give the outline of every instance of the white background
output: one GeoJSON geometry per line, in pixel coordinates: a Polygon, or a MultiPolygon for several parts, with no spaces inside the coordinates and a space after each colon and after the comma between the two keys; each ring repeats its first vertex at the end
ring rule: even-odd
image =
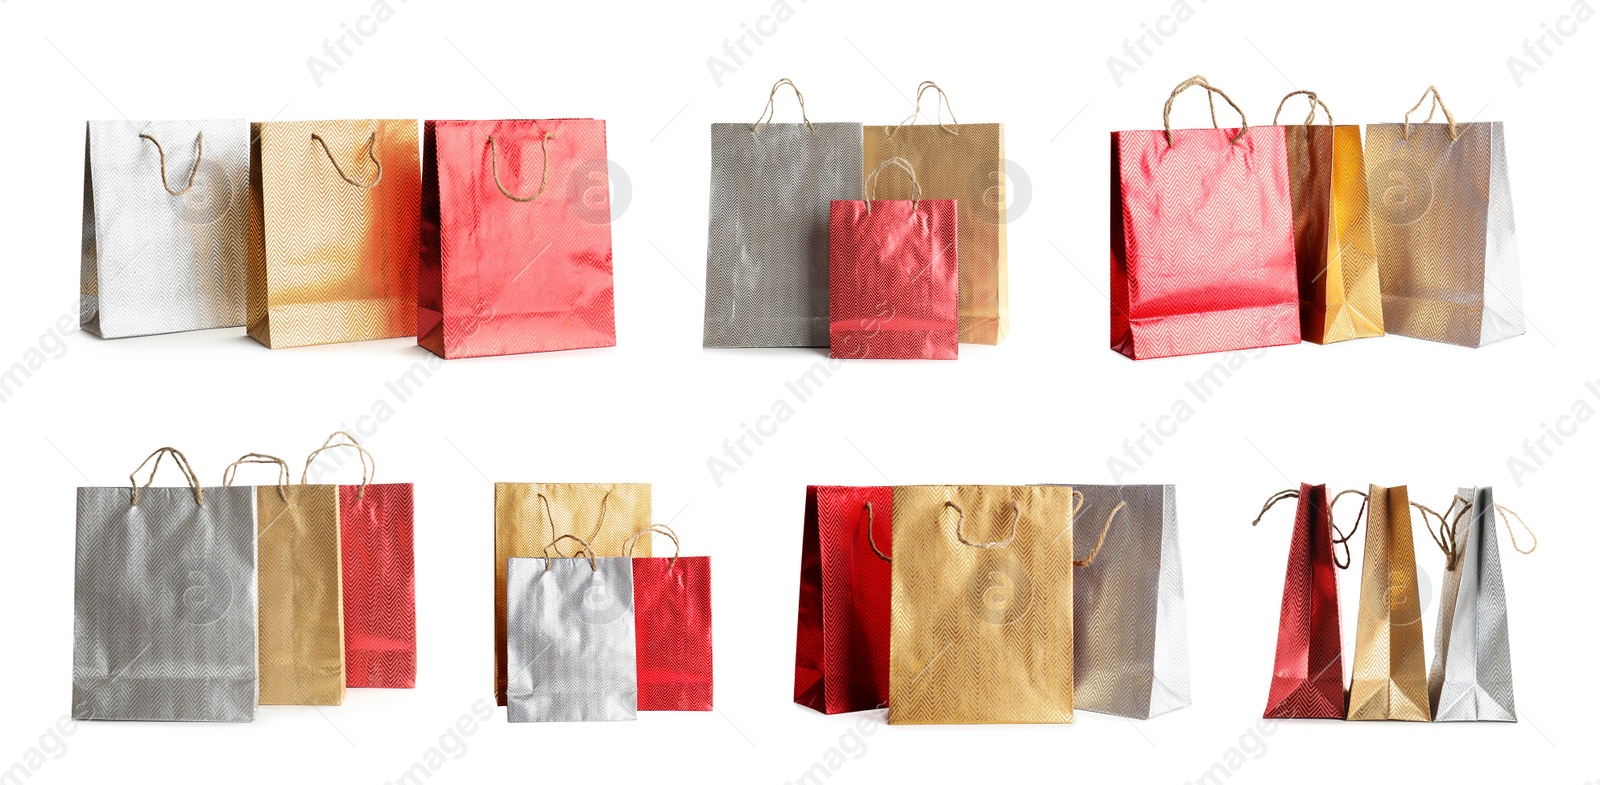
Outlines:
{"type": "MultiPolygon", "coordinates": [[[[48,360],[0,404],[2,645],[0,767],[26,761],[69,705],[74,487],[118,484],[151,449],[169,443],[186,451],[210,485],[232,458],[252,449],[298,461],[336,427],[359,428],[379,460],[379,480],[416,482],[420,675],[416,691],[351,691],[342,708],[262,708],[254,725],[81,724],[46,746],[27,782],[136,780],[393,781],[444,743],[426,781],[792,781],[823,760],[833,784],[911,779],[1187,782],[1230,760],[1229,782],[1528,780],[1579,783],[1600,777],[1593,686],[1594,471],[1600,424],[1584,423],[1519,483],[1506,462],[1581,400],[1600,410],[1584,381],[1597,378],[1593,87],[1600,22],[1585,22],[1518,86],[1505,62],[1571,8],[1568,0],[1508,4],[1191,0],[1192,17],[1173,26],[1171,0],[1086,5],[792,0],[793,15],[718,87],[705,62],[772,7],[770,0],[704,3],[507,3],[392,0],[393,14],[319,88],[305,62],[370,9],[371,2],[76,4],[0,0],[3,291],[0,366],[44,344],[48,360]],[[1529,334],[1478,351],[1397,337],[1246,353],[1233,377],[1125,482],[1178,483],[1191,637],[1194,706],[1142,724],[1082,712],[1072,727],[886,727],[876,715],[825,717],[791,704],[794,607],[805,484],[1111,482],[1106,460],[1160,417],[1219,356],[1134,363],[1107,349],[1107,135],[1112,129],[1156,128],[1170,87],[1197,72],[1230,92],[1257,124],[1294,87],[1317,89],[1341,122],[1394,122],[1435,82],[1459,117],[1505,121],[1529,334]],[[76,304],[84,120],[119,118],[601,117],[608,121],[611,156],[631,179],[631,203],[614,224],[617,349],[451,362],[402,403],[384,385],[429,356],[408,339],[270,352],[236,329],[105,342],[85,333],[43,338],[76,304]],[[837,371],[738,471],[715,484],[705,462],[787,394],[783,384],[825,358],[815,350],[705,351],[700,348],[710,122],[754,120],[778,76],[801,85],[813,120],[898,123],[919,80],[939,80],[963,121],[1007,123],[1007,156],[1032,184],[1025,210],[1016,183],[1009,239],[1013,335],[998,347],[963,346],[959,362],[853,363],[837,371]],[[1541,534],[1537,553],[1518,557],[1502,534],[1520,724],[1285,723],[1261,730],[1292,514],[1287,505],[1254,530],[1248,524],[1266,495],[1304,480],[1340,487],[1410,484],[1414,499],[1442,506],[1458,486],[1489,484],[1541,534]],[[651,715],[629,724],[507,726],[502,716],[449,737],[491,688],[492,481],[651,481],[657,521],[671,520],[689,552],[715,556],[717,713],[651,715]],[[1105,61],[1158,21],[1172,35],[1119,86],[1105,61]]],[[[1443,560],[1418,530],[1418,558],[1429,585],[1428,654],[1443,560]]],[[[1358,571],[1341,574],[1346,646],[1352,644],[1358,571]]],[[[1206,121],[1198,93],[1174,110],[1184,127],[1206,121]]],[[[781,96],[779,121],[798,120],[792,97],[781,96]]]]}

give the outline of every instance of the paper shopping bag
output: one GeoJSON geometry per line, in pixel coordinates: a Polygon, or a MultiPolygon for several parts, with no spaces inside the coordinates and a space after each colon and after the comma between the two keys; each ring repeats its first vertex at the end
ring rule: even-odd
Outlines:
{"type": "Polygon", "coordinates": [[[1293,214],[1294,242],[1297,261],[1302,339],[1320,344],[1384,335],[1378,265],[1374,248],[1360,126],[1334,124],[1327,106],[1313,91],[1298,90],[1283,97],[1272,123],[1276,126],[1285,102],[1297,95],[1306,95],[1310,108],[1304,123],[1281,126],[1285,139],[1293,214]],[[1324,109],[1329,125],[1314,125],[1317,107],[1324,109]]]}
{"type": "Polygon", "coordinates": [[[773,86],[766,109],[755,124],[723,123],[712,124],[710,200],[703,344],[708,347],[819,347],[828,345],[829,291],[829,202],[836,199],[860,199],[862,192],[862,126],[858,123],[813,123],[804,115],[804,99],[795,87],[804,123],[772,123],[773,101],[779,86],[794,84],[783,78],[773,86]]]}
{"type": "Polygon", "coordinates": [[[1004,125],[999,123],[959,124],[951,107],[951,122],[946,125],[942,112],[951,105],[945,92],[930,80],[919,84],[914,112],[897,126],[866,126],[863,130],[863,173],[874,171],[893,158],[900,158],[918,174],[916,186],[897,180],[883,185],[882,198],[893,200],[954,200],[958,240],[955,244],[959,259],[959,342],[997,345],[1009,331],[1007,269],[1004,125]],[[930,89],[938,93],[937,125],[916,125],[923,94],[930,89]]]}
{"type": "MultiPolygon", "coordinates": [[[[581,538],[597,556],[622,557],[624,542],[635,533],[648,530],[651,525],[650,484],[611,484],[495,483],[494,557],[495,561],[495,691],[499,704],[505,704],[506,652],[506,564],[509,557],[544,557],[547,545],[568,534],[581,538]]],[[[644,539],[635,547],[639,556],[651,556],[649,539],[644,539]]],[[[550,546],[551,554],[563,557],[561,542],[550,546]]]]}
{"type": "Polygon", "coordinates": [[[893,493],[890,487],[808,486],[803,528],[794,692],[794,702],[830,714],[886,707],[889,699],[890,598],[893,493]]]}
{"type": "Polygon", "coordinates": [[[356,451],[364,473],[360,485],[320,486],[336,488],[338,494],[346,684],[350,687],[379,688],[415,688],[417,672],[417,630],[416,626],[413,485],[409,483],[373,483],[376,473],[375,458],[349,432],[337,431],[308,456],[301,480],[304,487],[310,474],[321,476],[328,467],[317,462],[319,455],[344,446],[356,451]]]}
{"type": "Polygon", "coordinates": [[[130,477],[131,487],[83,487],[77,491],[72,717],[79,720],[252,721],[257,697],[257,642],[254,492],[246,488],[203,488],[181,452],[164,447],[148,457],[130,477]],[[163,457],[171,456],[188,481],[184,487],[149,487],[163,457]],[[137,476],[153,458],[150,477],[140,486],[137,476]]]}
{"type": "Polygon", "coordinates": [[[247,124],[242,120],[206,121],[92,121],[87,124],[82,226],[80,321],[83,328],[105,339],[244,325],[247,233],[245,190],[248,182],[247,124]]]}
{"type": "Polygon", "coordinates": [[[916,186],[916,174],[907,162],[896,158],[887,160],[868,176],[869,199],[831,202],[829,225],[830,356],[836,358],[893,359],[956,359],[958,348],[956,201],[952,200],[876,200],[874,187],[883,168],[897,165],[916,186]]]}
{"type": "Polygon", "coordinates": [[[615,345],[609,184],[604,120],[556,119],[552,120],[427,121],[424,127],[421,260],[418,285],[418,343],[444,358],[501,355],[615,345]]]}
{"type": "Polygon", "coordinates": [[[902,486],[893,490],[894,541],[891,594],[892,602],[889,723],[897,724],[1070,723],[1073,711],[1073,642],[1072,581],[1074,492],[1068,487],[902,486]]]}
{"type": "Polygon", "coordinates": [[[1250,128],[1240,111],[1240,128],[1171,130],[1171,105],[1181,91],[1196,86],[1234,102],[1198,76],[1180,84],[1166,103],[1163,131],[1119,131],[1111,136],[1111,346],[1133,360],[1299,343],[1299,308],[1292,211],[1283,129],[1276,127],[1250,128]]]}
{"type": "Polygon", "coordinates": [[[258,604],[259,705],[341,705],[346,684],[341,591],[338,494],[337,486],[290,485],[290,470],[282,459],[251,452],[228,466],[224,472],[223,485],[231,487],[241,464],[270,464],[278,467],[278,484],[254,487],[256,516],[258,604]]]}
{"type": "Polygon", "coordinates": [[[1422,123],[1411,123],[1409,111],[1403,124],[1370,124],[1366,132],[1367,169],[1386,325],[1391,333],[1474,348],[1525,332],[1516,228],[1509,186],[1503,126],[1498,122],[1457,123],[1432,86],[1411,112],[1431,97],[1430,113],[1422,123]],[[1435,108],[1443,110],[1447,123],[1431,123],[1435,108]]]}
{"type": "MultiPolygon", "coordinates": [[[[558,722],[634,720],[637,712],[636,643],[631,560],[620,557],[596,558],[586,545],[579,552],[584,556],[567,558],[511,558],[507,560],[508,722],[558,722]]],[[[562,539],[582,540],[567,534],[562,539]]]]}
{"type": "Polygon", "coordinates": [[[1421,614],[1411,520],[1411,506],[1405,486],[1389,488],[1372,485],[1368,492],[1362,577],[1352,675],[1346,720],[1430,720],[1421,614]]]}
{"type": "Polygon", "coordinates": [[[253,123],[251,144],[249,277],[247,318],[248,334],[272,349],[416,335],[420,201],[417,123],[412,119],[253,123]]]}
{"type": "Polygon", "coordinates": [[[632,557],[636,542],[651,532],[663,534],[673,540],[674,556],[632,558],[632,571],[637,661],[638,711],[711,711],[713,707],[713,662],[711,608],[711,558],[680,556],[678,536],[667,525],[654,525],[648,531],[635,534],[625,543],[624,556],[632,557]]]}

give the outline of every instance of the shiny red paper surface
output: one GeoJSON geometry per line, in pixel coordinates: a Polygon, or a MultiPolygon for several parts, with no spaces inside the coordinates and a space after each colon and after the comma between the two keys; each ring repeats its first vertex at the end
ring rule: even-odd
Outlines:
{"type": "Polygon", "coordinates": [[[710,588],[711,566],[709,557],[660,557],[632,559],[638,683],[637,709],[641,711],[709,711],[713,709],[713,651],[710,588]]]}
{"type": "Polygon", "coordinates": [[[1345,718],[1344,681],[1330,502],[1325,486],[1301,484],[1284,585],[1274,671],[1265,718],[1345,718]]]}
{"type": "Polygon", "coordinates": [[[829,250],[830,357],[843,358],[911,359],[956,359],[958,334],[956,201],[952,200],[874,200],[870,207],[862,200],[834,200],[830,205],[829,250]]]}
{"type": "Polygon", "coordinates": [[[1135,359],[1139,359],[1291,344],[1301,341],[1291,201],[1283,129],[1276,126],[1252,128],[1235,144],[1236,129],[1175,130],[1170,148],[1162,131],[1127,131],[1112,133],[1111,212],[1111,348],[1135,359]]]}
{"type": "Polygon", "coordinates": [[[347,687],[414,688],[417,664],[413,542],[413,486],[409,483],[366,485],[364,494],[356,485],[340,485],[340,532],[347,687]]]}
{"type": "Polygon", "coordinates": [[[872,536],[879,550],[892,557],[892,488],[886,487],[808,486],[803,538],[794,698],[795,702],[829,714],[886,707],[889,697],[890,593],[891,564],[878,557],[868,540],[866,503],[872,503],[872,536]]]}
{"type": "Polygon", "coordinates": [[[421,262],[419,271],[418,342],[445,358],[512,354],[615,345],[610,200],[604,120],[562,119],[556,120],[427,121],[424,128],[421,262]],[[531,201],[519,202],[501,192],[522,198],[537,194],[531,201]],[[547,154],[541,144],[548,133],[547,154]]]}

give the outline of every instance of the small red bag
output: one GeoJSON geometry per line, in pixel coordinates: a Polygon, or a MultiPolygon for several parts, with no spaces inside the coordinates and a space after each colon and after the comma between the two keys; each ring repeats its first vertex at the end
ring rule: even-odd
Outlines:
{"type": "Polygon", "coordinates": [[[829,714],[886,707],[889,699],[890,589],[889,549],[892,544],[892,488],[884,487],[809,486],[807,490],[801,566],[794,697],[795,702],[829,714]]]}
{"type": "MultiPolygon", "coordinates": [[[[711,711],[713,707],[713,655],[711,601],[711,566],[709,557],[682,557],[675,552],[673,557],[632,558],[637,667],[637,710],[642,711],[711,711]]],[[[625,544],[624,554],[631,556],[634,540],[653,531],[669,536],[677,547],[678,539],[669,527],[658,525],[632,536],[625,544]]]]}
{"type": "Polygon", "coordinates": [[[1344,676],[1335,566],[1348,567],[1348,536],[1335,538],[1332,523],[1332,506],[1325,485],[1302,484],[1298,491],[1284,491],[1274,495],[1262,510],[1262,516],[1276,501],[1298,496],[1298,501],[1283,592],[1273,677],[1264,718],[1345,718],[1344,676]],[[1346,543],[1347,563],[1338,566],[1333,546],[1346,543]]]}
{"type": "Polygon", "coordinates": [[[835,200],[830,203],[829,248],[830,357],[839,358],[904,359],[956,359],[958,350],[957,216],[955,200],[922,200],[914,172],[904,159],[896,157],[886,160],[868,176],[868,197],[864,200],[835,200]],[[873,200],[878,173],[893,164],[909,174],[917,200],[873,200]]]}

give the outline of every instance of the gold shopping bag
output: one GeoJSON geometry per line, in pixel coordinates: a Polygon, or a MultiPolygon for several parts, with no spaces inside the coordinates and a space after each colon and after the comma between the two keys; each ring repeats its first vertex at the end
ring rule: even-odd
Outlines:
{"type": "Polygon", "coordinates": [[[889,723],[898,724],[1067,723],[1073,718],[1073,621],[1072,617],[1073,519],[1081,496],[1067,486],[904,486],[893,490],[890,677],[889,723]]]}
{"type": "Polygon", "coordinates": [[[226,467],[222,485],[230,487],[241,464],[277,464],[280,476],[277,485],[256,487],[259,696],[260,705],[341,705],[345,692],[345,672],[337,485],[290,485],[287,463],[274,457],[251,452],[226,467]]]}
{"type": "MultiPolygon", "coordinates": [[[[943,121],[942,110],[951,107],[943,90],[929,80],[918,85],[916,110],[898,126],[868,126],[863,129],[863,175],[876,169],[885,161],[898,157],[908,162],[916,174],[922,200],[956,200],[957,217],[959,343],[998,344],[1009,331],[1007,268],[1004,127],[1001,123],[959,124],[953,114],[949,125],[943,121]],[[940,93],[939,125],[911,125],[918,116],[923,93],[930,89],[940,93]]],[[[893,177],[878,190],[878,197],[887,200],[913,200],[913,183],[893,177]]]]}
{"type": "Polygon", "coordinates": [[[1348,697],[1347,720],[1386,720],[1430,721],[1430,709],[1416,564],[1409,499],[1405,486],[1390,488],[1371,485],[1364,506],[1368,528],[1365,539],[1352,681],[1348,697]]]}
{"type": "MultiPolygon", "coordinates": [[[[546,557],[546,544],[552,544],[549,555],[564,558],[578,553],[563,553],[559,539],[581,539],[589,548],[591,557],[623,557],[625,543],[636,533],[647,531],[652,524],[650,484],[616,484],[495,483],[495,692],[499,706],[506,703],[507,667],[507,560],[514,557],[546,557]]],[[[643,537],[635,544],[632,556],[651,557],[650,538],[643,537]]]]}
{"type": "Polygon", "coordinates": [[[420,235],[420,172],[417,122],[411,119],[252,123],[247,304],[247,333],[272,349],[416,335],[417,320],[417,275],[420,235]]]}

